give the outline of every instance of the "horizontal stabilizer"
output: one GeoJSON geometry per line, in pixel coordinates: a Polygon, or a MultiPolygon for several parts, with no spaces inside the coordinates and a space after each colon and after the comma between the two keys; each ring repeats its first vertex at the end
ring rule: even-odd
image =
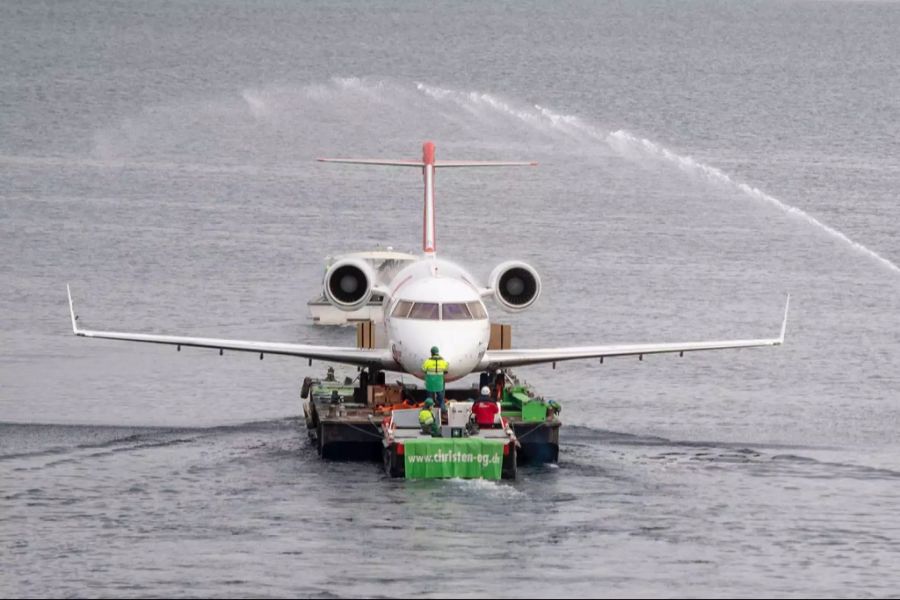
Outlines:
{"type": "Polygon", "coordinates": [[[456,160],[448,161],[435,161],[435,167],[496,167],[519,166],[537,166],[537,161],[478,161],[456,160]]]}
{"type": "Polygon", "coordinates": [[[481,161],[461,160],[439,161],[435,159],[435,146],[433,142],[427,141],[422,146],[422,160],[373,159],[363,158],[318,158],[320,162],[391,166],[413,167],[422,168],[424,189],[423,234],[423,251],[426,256],[434,257],[436,248],[435,237],[435,214],[434,189],[435,169],[443,167],[507,167],[536,166],[538,162],[530,161],[481,161]]]}
{"type": "Polygon", "coordinates": [[[318,158],[317,160],[321,162],[346,163],[353,164],[376,165],[392,166],[415,167],[423,168],[424,163],[420,161],[381,159],[354,159],[332,158],[318,158]]]}
{"type": "MultiPolygon", "coordinates": [[[[449,161],[434,161],[433,166],[437,168],[444,167],[507,167],[530,166],[537,166],[537,161],[482,161],[453,160],[449,161]]],[[[316,159],[321,162],[344,163],[370,165],[413,167],[423,168],[426,164],[422,161],[408,160],[378,159],[323,158],[316,159]]]]}

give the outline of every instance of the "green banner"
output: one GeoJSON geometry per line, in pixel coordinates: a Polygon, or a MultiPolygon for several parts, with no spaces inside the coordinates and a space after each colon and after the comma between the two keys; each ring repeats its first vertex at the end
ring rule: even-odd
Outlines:
{"type": "Polygon", "coordinates": [[[501,479],[504,440],[476,438],[422,438],[411,440],[404,440],[405,476],[409,479],[461,478],[479,478],[497,480],[501,479]]]}

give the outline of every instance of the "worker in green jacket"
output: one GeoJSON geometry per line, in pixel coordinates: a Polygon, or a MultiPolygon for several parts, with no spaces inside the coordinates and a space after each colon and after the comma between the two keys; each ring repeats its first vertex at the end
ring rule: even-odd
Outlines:
{"type": "Polygon", "coordinates": [[[422,367],[424,374],[426,391],[432,395],[435,399],[438,407],[443,411],[445,386],[444,377],[449,369],[448,363],[440,356],[438,347],[431,347],[431,357],[423,362],[422,367]]]}
{"type": "Polygon", "coordinates": [[[432,410],[434,405],[434,401],[431,397],[427,397],[425,403],[418,416],[420,426],[422,433],[434,435],[437,433],[438,429],[432,410]]]}

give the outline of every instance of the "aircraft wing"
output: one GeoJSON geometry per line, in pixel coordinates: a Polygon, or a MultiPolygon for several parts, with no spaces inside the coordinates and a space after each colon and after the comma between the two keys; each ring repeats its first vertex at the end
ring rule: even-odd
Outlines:
{"type": "Polygon", "coordinates": [[[360,349],[353,347],[335,347],[289,343],[238,340],[121,332],[88,330],[79,327],[73,305],[71,293],[67,285],[68,296],[73,332],[76,336],[178,346],[179,351],[181,346],[208,348],[256,353],[261,354],[276,354],[363,366],[374,365],[382,369],[395,370],[400,368],[388,349],[360,349]]]}
{"type": "Polygon", "coordinates": [[[532,349],[491,350],[486,352],[478,368],[484,370],[581,359],[629,356],[638,356],[642,358],[644,354],[679,353],[709,350],[716,350],[783,345],[785,337],[790,296],[788,296],[780,334],[777,338],[676,343],[624,344],[593,346],[532,349]]]}

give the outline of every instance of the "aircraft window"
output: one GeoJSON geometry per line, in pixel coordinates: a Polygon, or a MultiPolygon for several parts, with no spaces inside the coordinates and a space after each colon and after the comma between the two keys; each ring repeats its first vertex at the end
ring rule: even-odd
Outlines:
{"type": "Polygon", "coordinates": [[[486,319],[487,315],[485,310],[481,302],[477,301],[467,303],[468,308],[473,318],[477,320],[486,319]]]}
{"type": "Polygon", "coordinates": [[[416,319],[439,320],[439,305],[436,303],[419,303],[414,304],[407,318],[416,319]]]}
{"type": "Polygon", "coordinates": [[[406,318],[409,313],[412,306],[412,302],[401,300],[396,304],[392,313],[392,317],[401,318],[406,318]]]}
{"type": "Polygon", "coordinates": [[[472,319],[470,312],[465,303],[446,303],[442,305],[442,320],[468,320],[472,319]]]}

